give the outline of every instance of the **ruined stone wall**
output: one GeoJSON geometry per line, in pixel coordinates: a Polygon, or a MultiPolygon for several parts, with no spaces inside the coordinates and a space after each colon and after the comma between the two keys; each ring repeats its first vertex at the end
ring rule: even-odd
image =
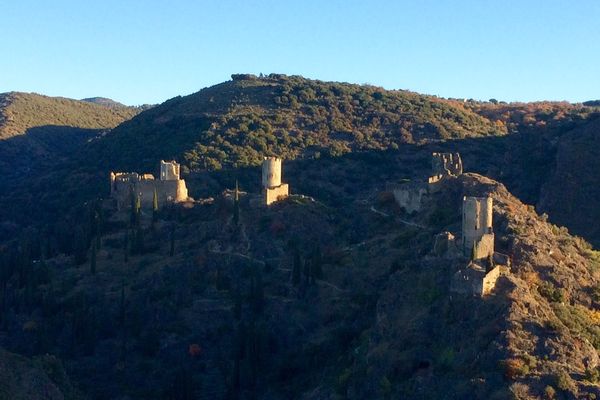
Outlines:
{"type": "Polygon", "coordinates": [[[153,176],[137,180],[133,179],[133,174],[127,174],[123,179],[119,179],[119,175],[112,174],[118,176],[114,181],[111,174],[112,187],[111,185],[111,196],[117,200],[117,205],[119,209],[125,208],[129,207],[132,202],[132,193],[140,197],[142,209],[151,209],[153,206],[154,193],[156,189],[159,207],[171,202],[180,202],[188,200],[188,191],[184,180],[154,180],[153,176]]]}
{"type": "Polygon", "coordinates": [[[167,180],[180,180],[180,164],[174,161],[166,161],[160,160],[160,180],[164,181],[167,180]]]}
{"type": "Polygon", "coordinates": [[[269,205],[277,201],[287,198],[289,195],[289,184],[282,184],[278,186],[271,188],[263,188],[263,194],[264,204],[269,205]]]}
{"type": "Polygon", "coordinates": [[[468,256],[471,254],[474,244],[479,241],[486,234],[492,233],[493,202],[491,197],[484,198],[476,197],[463,197],[462,224],[462,241],[463,253],[468,256]]]}
{"type": "Polygon", "coordinates": [[[458,176],[462,174],[463,170],[462,161],[459,153],[432,153],[432,175],[434,176],[441,175],[442,177],[447,176],[458,176]]]}
{"type": "Polygon", "coordinates": [[[475,260],[487,259],[489,257],[494,255],[494,241],[495,237],[493,233],[487,233],[482,236],[475,244],[474,254],[473,255],[475,260]]]}
{"type": "Polygon", "coordinates": [[[489,295],[494,288],[498,279],[502,274],[502,266],[496,266],[488,272],[486,272],[484,267],[477,263],[472,261],[467,267],[456,272],[452,278],[450,291],[467,295],[482,296],[489,295]]]}
{"type": "Polygon", "coordinates": [[[481,286],[481,290],[480,295],[483,296],[490,294],[494,288],[498,279],[501,275],[501,270],[500,266],[496,266],[485,275],[482,281],[481,286]]]}
{"type": "Polygon", "coordinates": [[[455,236],[451,233],[446,231],[440,233],[435,236],[434,244],[433,253],[438,256],[443,256],[451,254],[455,252],[455,236]]]}
{"type": "Polygon", "coordinates": [[[417,183],[406,183],[401,185],[389,186],[394,196],[396,203],[408,213],[417,212],[421,210],[423,197],[427,192],[427,188],[424,185],[417,183]]]}

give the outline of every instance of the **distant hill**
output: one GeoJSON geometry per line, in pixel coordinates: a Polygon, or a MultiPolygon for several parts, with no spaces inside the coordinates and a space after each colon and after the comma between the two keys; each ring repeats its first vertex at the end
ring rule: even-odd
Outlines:
{"type": "Polygon", "coordinates": [[[111,99],[103,97],[90,97],[92,98],[87,98],[81,99],[81,101],[111,107],[126,107],[125,105],[119,102],[117,102],[111,99]]]}
{"type": "Polygon", "coordinates": [[[405,91],[389,91],[378,87],[312,80],[300,77],[274,74],[260,78],[250,75],[234,75],[232,80],[207,88],[188,96],[174,98],[141,114],[132,120],[114,129],[108,137],[92,146],[94,155],[114,166],[122,168],[149,168],[158,158],[178,158],[189,170],[212,170],[228,167],[239,167],[259,164],[264,154],[277,154],[287,159],[335,156],[354,151],[394,149],[405,143],[423,143],[427,141],[489,136],[506,134],[507,130],[462,105],[433,97],[405,91]],[[141,155],[134,160],[129,156],[134,151],[141,155]]]}
{"type": "Polygon", "coordinates": [[[119,106],[113,105],[109,106],[59,97],[50,97],[32,93],[9,92],[0,94],[0,139],[5,139],[26,133],[30,129],[51,126],[58,127],[62,126],[89,129],[106,129],[113,128],[124,121],[131,118],[141,110],[134,107],[119,106]]]}

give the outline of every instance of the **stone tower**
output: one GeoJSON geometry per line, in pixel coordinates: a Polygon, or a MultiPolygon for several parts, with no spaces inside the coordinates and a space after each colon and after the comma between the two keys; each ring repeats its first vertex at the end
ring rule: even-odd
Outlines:
{"type": "Polygon", "coordinates": [[[180,165],[175,161],[166,161],[160,160],[160,181],[173,180],[180,180],[180,165]]]}
{"type": "Polygon", "coordinates": [[[289,188],[288,184],[281,184],[282,176],[282,159],[275,157],[265,157],[262,164],[262,182],[264,198],[264,204],[269,205],[274,202],[282,199],[288,197],[289,193],[289,188]]]}
{"type": "Polygon", "coordinates": [[[282,161],[280,158],[272,157],[265,157],[262,166],[262,184],[264,188],[273,188],[277,187],[281,185],[281,177],[282,161]]]}
{"type": "Polygon", "coordinates": [[[467,256],[473,255],[473,259],[479,259],[486,258],[494,253],[494,236],[492,228],[493,204],[492,197],[463,197],[462,222],[462,246],[464,254],[467,256]]]}

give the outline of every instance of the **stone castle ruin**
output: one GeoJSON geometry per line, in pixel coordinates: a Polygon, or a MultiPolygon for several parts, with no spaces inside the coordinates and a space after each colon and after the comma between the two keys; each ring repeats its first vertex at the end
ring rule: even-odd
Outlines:
{"type": "Polygon", "coordinates": [[[452,292],[482,296],[489,294],[496,284],[497,279],[507,272],[510,265],[510,258],[503,254],[495,252],[494,245],[494,234],[492,229],[493,205],[493,199],[489,197],[464,197],[462,215],[462,239],[461,244],[463,255],[470,257],[470,262],[466,267],[456,272],[452,279],[451,288],[452,292]]]}
{"type": "MultiPolygon", "coordinates": [[[[432,252],[434,256],[452,259],[462,257],[468,257],[469,261],[466,267],[461,269],[454,274],[451,284],[451,291],[457,293],[484,296],[490,293],[495,286],[499,277],[507,273],[510,267],[510,258],[503,254],[496,252],[494,246],[495,237],[493,230],[493,201],[491,197],[464,197],[462,207],[462,235],[459,241],[451,232],[442,232],[436,235],[432,252]]],[[[429,194],[437,192],[441,188],[440,182],[458,177],[463,174],[463,164],[459,153],[432,153],[431,165],[432,169],[431,175],[426,181],[416,182],[408,181],[400,184],[388,185],[388,191],[391,191],[397,204],[408,213],[418,212],[422,209],[423,201],[429,194]]]]}
{"type": "Polygon", "coordinates": [[[461,158],[459,153],[440,153],[434,152],[432,155],[432,174],[428,179],[428,183],[431,184],[436,183],[448,177],[459,177],[463,172],[463,167],[461,158]]]}
{"type": "Polygon", "coordinates": [[[142,208],[153,208],[154,193],[156,192],[158,201],[159,208],[169,203],[183,202],[189,200],[188,193],[185,180],[180,179],[180,164],[174,161],[166,161],[160,160],[160,179],[156,181],[152,174],[139,174],[135,172],[110,172],[110,179],[111,197],[116,200],[118,209],[127,208],[132,202],[132,196],[139,196],[142,208]]]}
{"type": "Polygon", "coordinates": [[[281,158],[273,157],[265,157],[262,164],[262,175],[263,197],[263,204],[267,206],[277,201],[287,198],[289,195],[289,185],[285,183],[281,184],[282,174],[282,162],[281,158]]]}
{"type": "Polygon", "coordinates": [[[461,176],[463,170],[462,161],[459,153],[432,153],[432,175],[428,178],[427,182],[413,182],[411,181],[398,184],[388,185],[387,190],[393,193],[394,198],[397,204],[408,213],[417,212],[421,210],[423,199],[428,193],[432,193],[438,190],[437,183],[445,179],[461,176]]]}

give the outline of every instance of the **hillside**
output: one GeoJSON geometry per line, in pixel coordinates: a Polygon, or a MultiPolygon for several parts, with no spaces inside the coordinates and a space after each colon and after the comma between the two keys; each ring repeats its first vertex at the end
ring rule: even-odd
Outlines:
{"type": "Polygon", "coordinates": [[[204,189],[215,199],[164,211],[154,225],[149,214],[142,215],[142,230],[128,230],[129,213],[101,206],[103,224],[95,274],[91,270],[89,244],[92,240],[88,225],[67,224],[63,230],[56,230],[47,244],[44,263],[34,263],[35,273],[6,275],[9,311],[0,323],[6,333],[0,344],[27,355],[50,353],[61,357],[71,378],[92,398],[179,398],[224,399],[239,393],[240,398],[288,399],[485,398],[541,398],[546,390],[555,390],[559,397],[597,393],[599,328],[597,314],[598,256],[584,241],[545,221],[496,182],[472,173],[447,183],[428,199],[424,211],[409,216],[397,209],[382,190],[383,183],[422,178],[429,172],[429,152],[407,149],[396,152],[374,152],[286,163],[284,178],[296,193],[312,195],[316,201],[294,198],[268,208],[254,208],[248,199],[259,191],[259,168],[208,173],[189,180],[190,186],[204,189]],[[444,230],[459,233],[462,195],[486,195],[494,197],[494,227],[498,249],[514,259],[510,276],[501,279],[492,295],[483,299],[449,293],[449,280],[466,259],[439,257],[432,252],[435,234],[444,230]],[[231,201],[219,189],[232,185],[235,176],[249,193],[242,195],[240,226],[233,225],[231,201]],[[135,235],[143,238],[143,251],[130,247],[125,259],[124,243],[135,235]],[[83,255],[83,263],[64,255],[66,245],[83,255]],[[170,257],[170,232],[174,232],[174,254],[170,257]],[[300,279],[294,278],[294,265],[300,265],[300,279]]]}
{"type": "Polygon", "coordinates": [[[108,129],[114,127],[137,114],[139,110],[133,107],[109,107],[84,101],[81,101],[58,97],[50,97],[32,93],[9,92],[0,94],[0,139],[5,139],[26,133],[29,129],[49,126],[56,127],[62,126],[89,129],[108,129]]]}
{"type": "Polygon", "coordinates": [[[52,356],[47,355],[38,357],[33,361],[17,355],[7,352],[0,348],[0,399],[21,400],[41,399],[48,400],[75,400],[81,398],[69,381],[59,360],[52,356]]]}
{"type": "Polygon", "coordinates": [[[209,170],[257,165],[264,154],[273,153],[288,159],[336,156],[355,151],[394,149],[403,144],[422,143],[429,141],[506,134],[506,129],[478,115],[465,107],[435,98],[405,91],[388,91],[377,87],[311,80],[300,77],[274,74],[260,78],[250,75],[234,75],[233,80],[207,88],[188,96],[174,98],[144,113],[113,130],[109,136],[92,147],[93,154],[105,164],[121,168],[151,168],[155,159],[176,157],[190,170],[209,170]],[[143,156],[134,160],[128,155],[137,152],[143,156]]]}

